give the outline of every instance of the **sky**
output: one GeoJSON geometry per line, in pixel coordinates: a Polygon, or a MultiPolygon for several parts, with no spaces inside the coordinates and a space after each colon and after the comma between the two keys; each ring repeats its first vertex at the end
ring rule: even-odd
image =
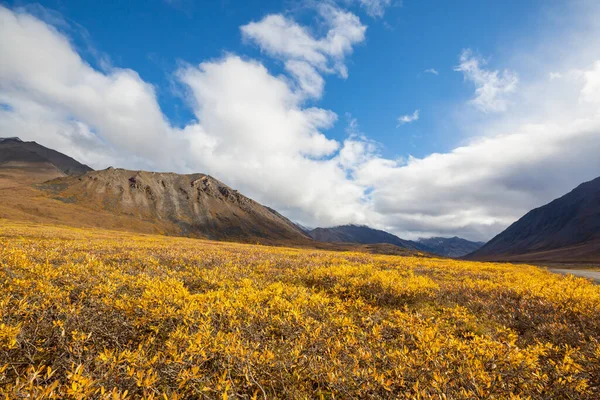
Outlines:
{"type": "Polygon", "coordinates": [[[184,173],[205,172],[306,227],[329,226],[351,223],[368,225],[408,238],[457,235],[472,240],[488,240],[529,211],[600,175],[600,3],[590,0],[540,0],[518,1],[349,0],[217,1],[168,0],[87,2],[56,0],[40,2],[0,1],[0,136],[16,136],[59,150],[96,169],[115,167],[184,173]]]}

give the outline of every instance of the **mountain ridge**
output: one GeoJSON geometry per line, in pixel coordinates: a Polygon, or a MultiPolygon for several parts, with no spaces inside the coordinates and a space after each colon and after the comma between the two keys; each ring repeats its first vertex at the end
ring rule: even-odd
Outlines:
{"type": "Polygon", "coordinates": [[[12,137],[0,139],[0,217],[44,222],[63,223],[74,226],[88,225],[110,228],[123,228],[139,232],[158,233],[222,240],[233,240],[249,242],[263,241],[288,241],[301,243],[313,241],[305,233],[288,219],[273,209],[262,205],[206,174],[184,174],[136,171],[110,167],[104,170],[96,171],[66,155],[33,142],[26,142],[18,138],[12,137]]]}
{"type": "Polygon", "coordinates": [[[350,243],[373,244],[383,243],[392,244],[402,248],[417,250],[421,250],[418,245],[411,241],[405,240],[385,231],[376,229],[363,225],[348,224],[327,228],[316,228],[310,231],[310,236],[317,241],[333,243],[350,243]]]}
{"type": "Polygon", "coordinates": [[[482,247],[486,242],[477,242],[471,241],[455,236],[453,237],[441,237],[419,238],[417,242],[429,248],[432,253],[454,258],[458,258],[471,253],[482,247]]]}
{"type": "Polygon", "coordinates": [[[264,206],[233,189],[213,177],[202,173],[190,174],[183,174],[129,170],[110,167],[104,170],[94,171],[75,177],[62,177],[37,185],[45,190],[52,193],[55,198],[86,205],[94,209],[102,209],[117,215],[125,215],[148,221],[156,221],[170,226],[168,231],[185,235],[198,235],[211,239],[249,239],[254,238],[292,240],[307,239],[306,235],[288,219],[272,209],[264,206]]]}
{"type": "Polygon", "coordinates": [[[363,225],[350,224],[324,228],[316,228],[308,232],[312,238],[319,241],[331,243],[346,243],[377,244],[388,243],[402,248],[431,253],[442,256],[451,257],[460,257],[471,252],[476,248],[480,247],[479,243],[468,241],[459,237],[449,238],[436,237],[438,238],[421,239],[414,241],[402,239],[397,236],[385,231],[376,229],[363,225]]]}

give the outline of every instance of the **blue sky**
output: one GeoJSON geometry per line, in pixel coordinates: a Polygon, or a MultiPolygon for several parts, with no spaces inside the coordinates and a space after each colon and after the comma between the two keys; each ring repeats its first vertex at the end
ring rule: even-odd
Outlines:
{"type": "Polygon", "coordinates": [[[593,1],[437,1],[429,0],[249,1],[203,1],[177,0],[88,2],[57,0],[38,2],[1,2],[0,56],[8,61],[0,66],[0,136],[19,136],[61,150],[98,169],[112,165],[138,169],[207,172],[294,219],[309,226],[362,222],[406,237],[459,235],[485,241],[529,210],[600,174],[599,163],[590,156],[600,149],[595,98],[600,7],[593,1]]]}
{"type": "MultiPolygon", "coordinates": [[[[549,8],[544,1],[504,1],[500,2],[420,0],[397,2],[387,8],[383,17],[370,17],[358,4],[350,7],[368,27],[366,40],[355,48],[348,62],[349,78],[330,77],[323,96],[317,103],[321,107],[332,110],[340,116],[339,122],[328,132],[328,136],[341,140],[345,137],[346,113],[357,119],[361,130],[383,145],[381,149],[384,156],[393,158],[411,155],[422,157],[433,152],[445,152],[462,142],[462,134],[452,118],[453,105],[472,96],[472,89],[455,69],[461,49],[470,48],[491,59],[491,64],[498,67],[508,66],[500,57],[515,42],[538,31],[539,15],[549,8]],[[419,122],[398,127],[396,119],[399,115],[412,114],[416,109],[420,110],[419,122]],[[423,72],[433,67],[440,75],[423,72]]],[[[91,64],[98,65],[98,56],[107,57],[114,66],[134,69],[146,81],[155,85],[162,110],[173,123],[182,126],[195,116],[171,86],[172,75],[182,61],[193,64],[220,57],[226,52],[262,59],[274,73],[282,73],[281,63],[263,56],[257,46],[242,40],[239,27],[251,21],[259,20],[266,14],[283,12],[297,20],[311,25],[315,17],[309,3],[301,1],[205,1],[175,0],[86,2],[58,0],[33,3],[18,1],[12,5],[29,7],[35,13],[35,4],[40,4],[49,11],[57,11],[71,26],[72,37],[83,51],[82,55],[91,64]],[[97,54],[87,51],[91,45],[97,54]]]]}

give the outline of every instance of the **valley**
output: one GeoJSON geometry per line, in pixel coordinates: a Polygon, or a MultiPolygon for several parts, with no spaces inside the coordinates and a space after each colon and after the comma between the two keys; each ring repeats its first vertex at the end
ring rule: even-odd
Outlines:
{"type": "Polygon", "coordinates": [[[0,394],[9,398],[147,398],[315,398],[324,397],[387,398],[400,394],[407,398],[508,398],[518,391],[520,398],[596,398],[600,392],[600,287],[584,279],[551,273],[535,266],[461,261],[444,258],[412,257],[253,245],[85,228],[77,228],[0,220],[0,394]]]}

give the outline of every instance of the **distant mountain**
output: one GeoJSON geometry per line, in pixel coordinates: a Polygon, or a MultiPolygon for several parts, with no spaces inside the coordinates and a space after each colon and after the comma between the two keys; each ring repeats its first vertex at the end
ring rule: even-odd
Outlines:
{"type": "Polygon", "coordinates": [[[478,250],[466,257],[467,259],[482,260],[520,261],[529,262],[537,261],[552,262],[600,262],[600,177],[580,185],[569,193],[539,208],[534,209],[491,240],[478,250]]]}
{"type": "Polygon", "coordinates": [[[0,138],[0,167],[4,169],[13,168],[33,168],[50,170],[55,168],[59,174],[71,176],[83,174],[93,170],[88,166],[83,164],[70,157],[59,152],[45,147],[35,142],[25,142],[15,136],[10,138],[0,138]]]}
{"type": "Polygon", "coordinates": [[[335,243],[390,244],[400,247],[400,248],[426,252],[447,257],[461,257],[481,247],[484,243],[476,242],[471,242],[457,237],[449,238],[440,238],[420,239],[416,241],[405,240],[385,231],[371,228],[366,226],[354,225],[344,225],[330,228],[316,228],[309,232],[310,236],[314,239],[323,242],[335,243]]]}
{"type": "Polygon", "coordinates": [[[309,236],[310,236],[310,231],[313,229],[309,227],[307,227],[299,223],[295,222],[295,225],[306,234],[309,236]]]}
{"type": "Polygon", "coordinates": [[[426,248],[432,253],[448,257],[455,258],[461,257],[475,251],[484,245],[484,242],[473,242],[455,236],[450,238],[441,237],[423,238],[419,239],[417,242],[426,248]]]}
{"type": "Polygon", "coordinates": [[[416,250],[423,250],[421,245],[415,242],[401,239],[394,235],[384,231],[371,228],[366,226],[354,225],[344,225],[328,228],[316,228],[309,232],[310,236],[317,241],[333,243],[347,243],[376,244],[385,243],[394,245],[402,248],[416,250]]]}

